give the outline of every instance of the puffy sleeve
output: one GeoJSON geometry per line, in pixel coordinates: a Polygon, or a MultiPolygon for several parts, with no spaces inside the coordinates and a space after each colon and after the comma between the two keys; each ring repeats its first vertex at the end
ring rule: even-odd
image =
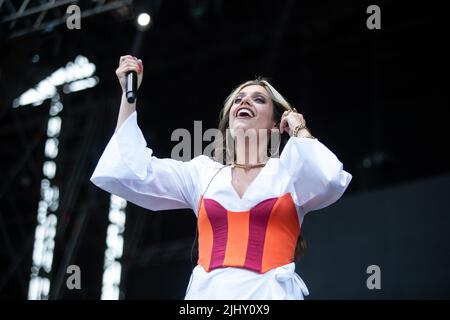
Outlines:
{"type": "Polygon", "coordinates": [[[317,139],[291,137],[285,147],[280,157],[280,161],[291,177],[293,184],[294,191],[293,197],[296,204],[300,206],[305,214],[310,211],[317,210],[330,205],[338,200],[347,188],[352,178],[351,174],[343,170],[343,165],[332,151],[331,151],[317,139]]]}
{"type": "Polygon", "coordinates": [[[161,210],[191,208],[196,212],[197,203],[199,195],[198,188],[199,171],[203,168],[203,172],[211,159],[202,155],[186,162],[176,160],[168,158],[162,159],[152,156],[152,150],[148,147],[145,139],[137,123],[137,115],[136,111],[130,115],[112,136],[99,160],[97,165],[91,177],[90,181],[100,188],[110,193],[114,194],[142,207],[152,210],[161,210]]]}

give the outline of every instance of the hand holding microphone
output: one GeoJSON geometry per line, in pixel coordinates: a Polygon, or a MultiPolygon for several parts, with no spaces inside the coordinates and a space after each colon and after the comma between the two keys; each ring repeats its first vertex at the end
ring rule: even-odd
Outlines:
{"type": "Polygon", "coordinates": [[[128,103],[135,103],[137,91],[140,86],[142,82],[143,76],[143,65],[142,60],[136,58],[130,55],[120,56],[119,66],[116,70],[116,74],[118,78],[123,92],[126,96],[128,103]]]}

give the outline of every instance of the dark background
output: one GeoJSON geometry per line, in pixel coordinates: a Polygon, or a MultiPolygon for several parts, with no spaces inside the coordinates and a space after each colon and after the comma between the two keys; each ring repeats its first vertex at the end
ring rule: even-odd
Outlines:
{"type": "MultiPolygon", "coordinates": [[[[145,74],[138,100],[138,122],[155,155],[168,158],[175,143],[170,141],[171,132],[178,127],[193,130],[195,120],[203,120],[203,130],[217,126],[219,111],[225,98],[235,86],[256,76],[265,76],[303,114],[312,133],[337,155],[354,178],[342,200],[330,207],[306,217],[303,229],[309,247],[297,269],[310,289],[312,299],[361,299],[450,298],[449,261],[450,226],[448,202],[450,163],[447,150],[449,121],[445,114],[449,106],[448,56],[448,29],[443,2],[412,3],[405,1],[319,1],[193,0],[129,1],[116,9],[83,18],[80,30],[68,30],[64,23],[32,31],[37,14],[18,19],[15,24],[2,20],[21,6],[22,1],[0,1],[0,168],[2,175],[0,183],[0,298],[5,299],[26,299],[27,294],[45,143],[49,103],[12,109],[13,100],[81,53],[95,64],[100,83],[94,88],[61,96],[63,125],[59,139],[58,171],[53,181],[60,189],[61,198],[52,278],[67,267],[62,258],[71,249],[70,264],[80,265],[83,290],[61,290],[55,299],[96,299],[100,296],[109,200],[109,195],[91,184],[89,178],[115,127],[120,101],[120,90],[115,74],[119,57],[136,49],[145,66],[145,74]],[[370,291],[366,288],[366,267],[372,264],[380,265],[382,273],[382,290],[370,291]],[[367,7],[375,3],[381,7],[381,31],[366,28],[367,7]],[[143,33],[136,31],[135,17],[145,6],[152,16],[152,27],[143,33]],[[68,240],[76,235],[76,247],[68,247],[68,240]],[[80,224],[77,219],[87,211],[86,219],[80,224]]],[[[189,211],[152,213],[128,203],[121,289],[123,298],[183,298],[191,268],[190,254],[195,228],[195,216],[189,211]]],[[[48,11],[42,22],[63,18],[66,5],[48,11]]],[[[97,7],[99,2],[77,1],[82,11],[97,7]]],[[[47,1],[30,1],[29,9],[47,1]]]]}

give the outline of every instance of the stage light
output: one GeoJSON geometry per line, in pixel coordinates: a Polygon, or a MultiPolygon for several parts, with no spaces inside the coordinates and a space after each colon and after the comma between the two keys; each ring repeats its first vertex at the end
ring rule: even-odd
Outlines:
{"type": "Polygon", "coordinates": [[[46,300],[49,298],[50,284],[50,275],[52,268],[53,257],[55,245],[56,228],[58,220],[56,212],[59,206],[60,193],[58,186],[53,184],[53,179],[57,171],[57,165],[54,160],[58,154],[59,137],[61,126],[61,119],[58,114],[63,109],[58,93],[52,99],[47,129],[47,139],[45,145],[45,154],[46,160],[43,165],[42,170],[45,177],[41,180],[41,186],[40,191],[41,199],[38,204],[37,221],[33,250],[31,273],[28,292],[28,300],[46,300]]]}
{"type": "Polygon", "coordinates": [[[110,198],[109,225],[107,229],[106,246],[104,261],[104,270],[102,280],[101,300],[116,300],[120,299],[121,264],[120,260],[123,253],[123,244],[124,242],[123,235],[125,228],[125,224],[126,216],[125,212],[127,201],[115,195],[111,195],[110,198]]]}
{"type": "MultiPolygon", "coordinates": [[[[50,107],[49,114],[51,117],[55,116],[60,113],[63,109],[63,104],[59,102],[55,102],[57,103],[52,103],[50,107]]],[[[59,96],[58,94],[57,96],[59,96]]]]}
{"type": "Polygon", "coordinates": [[[85,89],[93,87],[97,85],[99,80],[98,77],[91,77],[89,78],[75,81],[69,84],[65,85],[64,84],[63,91],[66,95],[67,94],[78,91],[85,90],[85,89]]]}
{"type": "Polygon", "coordinates": [[[32,63],[36,63],[39,62],[40,58],[41,57],[37,54],[36,54],[34,55],[33,55],[32,59],[32,63]]]}
{"type": "Polygon", "coordinates": [[[54,137],[58,135],[59,135],[61,128],[61,117],[57,116],[58,117],[53,117],[49,119],[47,129],[47,136],[50,137],[54,137]]]}
{"type": "Polygon", "coordinates": [[[65,67],[61,67],[48,77],[39,82],[36,87],[28,90],[13,101],[13,107],[15,108],[27,105],[37,106],[42,104],[44,100],[54,97],[57,93],[57,88],[55,87],[65,84],[70,84],[66,89],[67,93],[78,91],[90,88],[94,86],[98,83],[98,78],[88,78],[94,75],[96,68],[95,64],[91,63],[86,57],[80,55],[76,57],[75,61],[67,63],[65,67]],[[85,80],[87,81],[76,82],[79,80],[85,80]]]}
{"type": "Polygon", "coordinates": [[[46,161],[44,164],[43,169],[43,175],[49,179],[53,179],[56,173],[56,163],[53,161],[46,161]]]}
{"type": "Polygon", "coordinates": [[[45,145],[45,154],[48,158],[53,159],[57,156],[58,152],[58,146],[59,142],[57,138],[48,138],[45,145]]]}
{"type": "Polygon", "coordinates": [[[137,21],[138,25],[142,27],[147,27],[149,24],[151,20],[151,18],[149,14],[145,13],[140,13],[138,16],[137,21]]]}

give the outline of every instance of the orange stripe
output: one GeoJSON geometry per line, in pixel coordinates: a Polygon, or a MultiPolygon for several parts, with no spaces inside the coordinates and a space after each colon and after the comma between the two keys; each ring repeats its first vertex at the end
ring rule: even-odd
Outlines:
{"type": "Polygon", "coordinates": [[[278,199],[273,208],[271,213],[266,231],[265,239],[262,262],[262,268],[261,272],[265,272],[273,268],[287,264],[294,261],[295,250],[300,232],[300,228],[298,220],[296,208],[291,196],[289,192],[278,199]]]}
{"type": "Polygon", "coordinates": [[[201,200],[198,218],[198,222],[199,238],[198,240],[199,244],[199,257],[198,262],[207,272],[209,269],[211,259],[213,243],[213,230],[204,206],[203,197],[201,200]]]}
{"type": "Polygon", "coordinates": [[[244,266],[245,261],[247,252],[248,241],[249,233],[249,217],[250,211],[245,211],[235,212],[227,211],[228,223],[228,230],[227,243],[224,261],[223,264],[229,266],[233,266],[240,267],[244,266]]]}

